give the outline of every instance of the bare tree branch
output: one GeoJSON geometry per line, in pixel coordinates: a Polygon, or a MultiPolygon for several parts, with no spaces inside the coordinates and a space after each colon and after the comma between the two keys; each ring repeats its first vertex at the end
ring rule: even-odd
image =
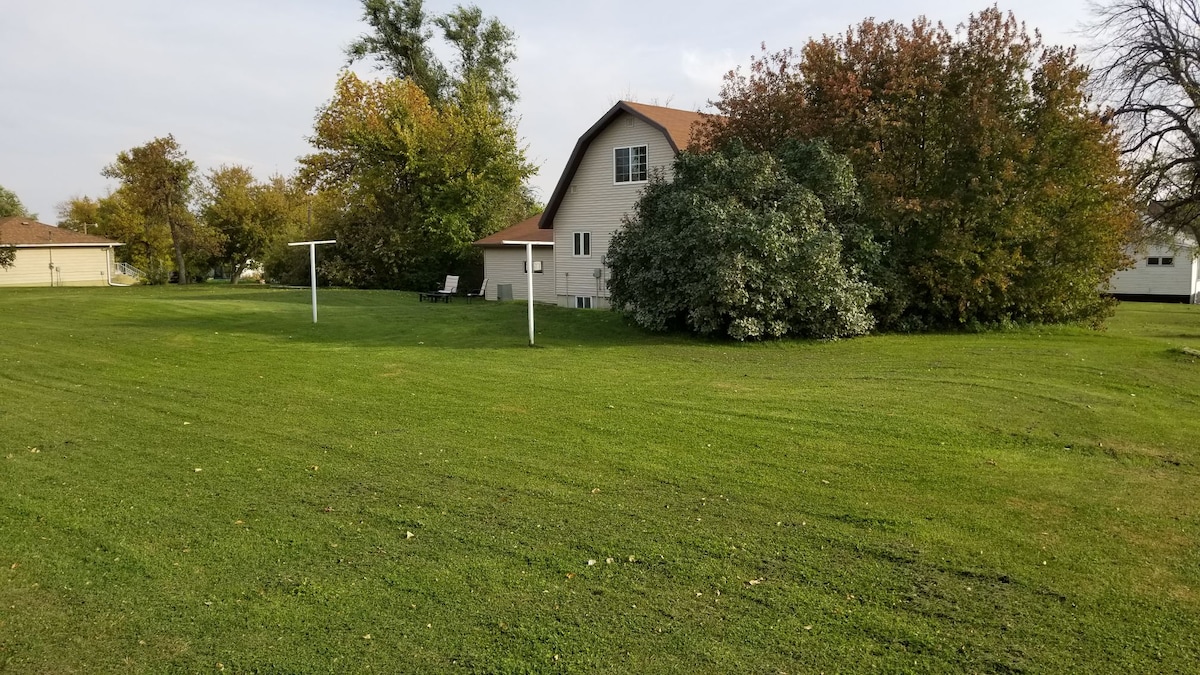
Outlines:
{"type": "Polygon", "coordinates": [[[1196,115],[1200,107],[1200,0],[1106,0],[1104,4],[1092,3],[1095,20],[1089,30],[1097,46],[1093,51],[1098,65],[1094,78],[1099,95],[1114,107],[1109,116],[1122,131],[1124,140],[1123,150],[1132,167],[1140,198],[1148,205],[1159,225],[1174,233],[1200,233],[1200,121],[1196,115]]]}

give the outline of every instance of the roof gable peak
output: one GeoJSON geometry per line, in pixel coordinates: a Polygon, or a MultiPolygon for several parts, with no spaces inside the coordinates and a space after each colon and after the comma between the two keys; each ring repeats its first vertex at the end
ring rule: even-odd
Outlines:
{"type": "Polygon", "coordinates": [[[563,173],[558,182],[539,223],[540,229],[552,229],[554,218],[568,191],[571,182],[593,140],[623,114],[627,114],[646,123],[663,134],[674,152],[678,154],[689,147],[693,125],[709,117],[704,113],[622,100],[618,102],[579,138],[563,173]]]}

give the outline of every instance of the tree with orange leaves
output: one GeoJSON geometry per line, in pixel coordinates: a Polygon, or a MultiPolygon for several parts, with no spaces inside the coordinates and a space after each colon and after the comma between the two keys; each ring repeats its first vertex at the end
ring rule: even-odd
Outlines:
{"type": "Polygon", "coordinates": [[[881,327],[911,329],[1011,322],[1098,322],[1108,315],[1112,304],[1099,293],[1113,272],[1127,264],[1123,251],[1136,222],[1129,185],[1120,163],[1118,137],[1090,102],[1086,88],[1089,73],[1070,49],[1046,46],[1011,15],[991,8],[974,15],[954,31],[922,17],[908,24],[868,20],[841,35],[812,40],[798,53],[788,49],[753,59],[748,71],[729,73],[716,106],[724,117],[712,117],[698,132],[700,140],[716,148],[735,139],[754,149],[770,150],[789,139],[824,139],[851,160],[864,192],[864,221],[887,252],[870,276],[884,292],[873,308],[881,327]]]}

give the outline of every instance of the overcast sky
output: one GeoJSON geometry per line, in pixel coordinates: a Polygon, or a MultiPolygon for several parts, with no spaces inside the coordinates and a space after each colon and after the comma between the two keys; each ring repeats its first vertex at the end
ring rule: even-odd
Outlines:
{"type": "MultiPolygon", "coordinates": [[[[297,157],[307,153],[315,110],[331,96],[338,72],[345,64],[344,49],[363,29],[360,0],[2,0],[0,15],[0,184],[16,193],[43,222],[56,223],[56,205],[74,195],[102,196],[113,185],[99,173],[119,152],[171,133],[203,171],[229,162],[250,166],[260,178],[293,171],[297,157]]],[[[866,18],[909,20],[921,14],[954,26],[989,3],[942,0],[840,1],[822,0],[648,0],[619,2],[526,0],[476,0],[485,13],[496,16],[517,33],[520,134],[539,173],[532,181],[542,200],[547,199],[577,138],[617,100],[628,99],[688,109],[706,109],[729,68],[746,64],[764,42],[769,50],[801,46],[809,37],[838,33],[866,18]]],[[[1080,44],[1079,27],[1087,18],[1087,0],[1008,0],[998,3],[1056,44],[1080,44]]],[[[427,11],[441,13],[462,2],[426,0],[427,11]]]]}

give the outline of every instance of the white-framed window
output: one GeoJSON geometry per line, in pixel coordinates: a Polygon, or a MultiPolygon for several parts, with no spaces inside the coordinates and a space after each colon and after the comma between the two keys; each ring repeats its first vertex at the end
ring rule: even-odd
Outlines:
{"type": "Polygon", "coordinates": [[[1149,257],[1147,260],[1147,266],[1160,266],[1160,257],[1149,257]]]}
{"type": "Polygon", "coordinates": [[[621,147],[614,149],[614,183],[637,183],[646,182],[648,178],[648,145],[621,147]]]}
{"type": "Polygon", "coordinates": [[[586,257],[590,256],[590,232],[575,232],[573,235],[573,255],[577,257],[586,257]]]}
{"type": "Polygon", "coordinates": [[[593,298],[589,296],[575,296],[575,309],[593,309],[593,298]]]}
{"type": "MultiPolygon", "coordinates": [[[[538,274],[543,273],[543,261],[534,260],[533,263],[533,273],[538,274]]],[[[523,261],[523,273],[528,273],[528,261],[523,261]]]]}
{"type": "Polygon", "coordinates": [[[1174,266],[1174,257],[1162,257],[1160,260],[1160,266],[1174,266]]]}

